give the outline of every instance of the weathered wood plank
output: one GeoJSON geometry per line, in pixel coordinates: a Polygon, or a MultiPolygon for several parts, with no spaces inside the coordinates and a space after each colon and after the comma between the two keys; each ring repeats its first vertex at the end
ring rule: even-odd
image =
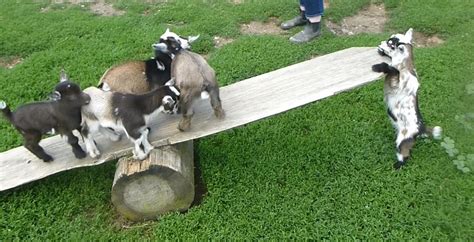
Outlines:
{"type": "MultiPolygon", "coordinates": [[[[196,104],[195,113],[190,131],[184,132],[178,132],[177,126],[180,116],[161,115],[156,118],[156,123],[152,128],[150,139],[155,146],[169,145],[206,136],[242,125],[286,111],[308,103],[313,102],[368,83],[381,78],[381,74],[372,72],[370,66],[386,59],[378,55],[375,48],[361,47],[347,49],[319,57],[264,74],[221,88],[221,98],[227,115],[224,120],[215,119],[208,100],[202,100],[196,104]]],[[[0,153],[0,192],[56,173],[74,168],[97,165],[109,160],[115,159],[130,153],[133,145],[125,138],[118,142],[113,143],[101,137],[96,141],[103,152],[102,158],[95,160],[89,157],[81,160],[75,159],[69,145],[57,136],[40,141],[45,150],[55,158],[54,162],[46,163],[39,160],[24,148],[20,147],[0,153]]]]}

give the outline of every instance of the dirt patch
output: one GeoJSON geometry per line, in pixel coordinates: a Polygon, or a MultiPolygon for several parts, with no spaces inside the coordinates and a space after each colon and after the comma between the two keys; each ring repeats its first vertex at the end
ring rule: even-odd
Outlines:
{"type": "Polygon", "coordinates": [[[90,10],[94,13],[98,15],[105,16],[119,16],[125,14],[125,11],[115,9],[112,5],[113,4],[110,4],[102,2],[98,2],[90,6],[90,10]]]}
{"type": "Polygon", "coordinates": [[[324,8],[327,9],[330,7],[330,4],[329,0],[324,0],[323,3],[324,8]]]}
{"type": "Polygon", "coordinates": [[[326,21],[326,25],[330,31],[337,35],[353,35],[361,33],[381,33],[387,20],[387,14],[385,8],[383,4],[372,4],[367,7],[361,10],[357,15],[348,17],[343,19],[339,25],[330,21],[326,21]]]}
{"type": "Polygon", "coordinates": [[[20,64],[23,60],[23,59],[19,57],[14,56],[12,57],[0,57],[0,66],[4,68],[11,69],[15,67],[16,65],[20,64]]]}
{"type": "Polygon", "coordinates": [[[216,48],[219,48],[234,41],[234,39],[221,37],[217,36],[216,35],[213,39],[214,45],[216,48]]]}
{"type": "MultiPolygon", "coordinates": [[[[105,0],[56,0],[51,2],[53,3],[51,4],[63,4],[78,5],[82,8],[84,8],[89,7],[90,11],[98,15],[105,16],[119,16],[125,14],[125,11],[115,9],[110,3],[106,3],[105,0]]],[[[40,12],[44,13],[53,10],[59,7],[55,7],[47,6],[40,9],[40,12]]],[[[68,6],[63,6],[59,9],[64,9],[68,6]]]]}
{"type": "Polygon", "coordinates": [[[244,34],[248,34],[265,35],[265,34],[270,35],[276,35],[283,34],[286,32],[279,28],[279,20],[276,18],[272,17],[266,22],[258,22],[254,21],[247,24],[243,24],[240,28],[240,32],[244,34]]]}
{"type": "Polygon", "coordinates": [[[428,36],[422,33],[414,31],[413,42],[415,46],[416,47],[434,47],[444,43],[445,41],[436,35],[430,36],[428,36]]]}

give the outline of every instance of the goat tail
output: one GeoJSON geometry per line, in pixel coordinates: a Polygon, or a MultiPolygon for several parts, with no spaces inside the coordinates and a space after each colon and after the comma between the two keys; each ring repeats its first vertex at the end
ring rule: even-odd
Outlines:
{"type": "Polygon", "coordinates": [[[440,126],[436,126],[434,127],[426,127],[424,132],[423,136],[428,137],[432,137],[433,139],[440,140],[442,137],[442,128],[440,126]]]}
{"type": "Polygon", "coordinates": [[[0,101],[0,109],[8,121],[12,122],[13,117],[12,113],[10,109],[6,103],[5,101],[1,100],[0,101]]]}

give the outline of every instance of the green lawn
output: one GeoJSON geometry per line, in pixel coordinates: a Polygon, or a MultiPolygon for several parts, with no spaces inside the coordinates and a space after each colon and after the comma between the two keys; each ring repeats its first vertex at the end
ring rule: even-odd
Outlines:
{"type": "MultiPolygon", "coordinates": [[[[196,154],[208,192],[199,206],[192,207],[187,213],[175,213],[163,217],[158,221],[134,224],[126,223],[116,212],[109,198],[116,163],[64,172],[0,194],[0,241],[18,239],[90,240],[109,239],[237,239],[259,239],[306,238],[321,239],[474,240],[474,181],[472,173],[463,173],[452,162],[460,157],[450,157],[439,141],[418,140],[408,167],[396,172],[391,167],[395,159],[394,132],[387,117],[383,101],[383,82],[379,82],[317,102],[265,120],[199,140],[195,144],[196,154]]],[[[474,154],[474,51],[474,1],[456,0],[378,0],[385,3],[390,18],[383,34],[363,34],[352,36],[336,36],[324,29],[322,38],[307,45],[292,45],[287,39],[295,30],[286,35],[241,35],[239,25],[252,21],[264,21],[274,16],[283,21],[296,14],[297,0],[249,0],[237,6],[225,1],[183,0],[152,4],[139,4],[134,1],[119,1],[114,6],[126,11],[126,15],[111,17],[96,16],[80,5],[53,5],[44,13],[40,9],[48,6],[47,1],[19,4],[12,0],[2,0],[0,4],[0,57],[4,60],[20,57],[24,60],[12,69],[0,67],[0,97],[13,107],[32,101],[45,99],[57,81],[62,66],[83,88],[95,84],[108,67],[127,60],[149,58],[152,53],[150,46],[168,27],[182,35],[201,34],[201,39],[192,47],[195,51],[209,56],[209,62],[216,69],[220,84],[226,85],[320,55],[355,46],[375,46],[392,33],[405,31],[410,27],[426,34],[438,34],[446,42],[434,48],[415,48],[416,66],[422,84],[419,94],[421,109],[428,124],[443,126],[444,134],[454,140],[458,155],[474,154]],[[233,38],[234,42],[219,48],[213,48],[213,36],[233,38]]],[[[371,0],[332,0],[325,19],[340,21],[368,4],[371,0]]],[[[21,145],[21,137],[2,117],[0,121],[0,147],[2,151],[21,145]]],[[[474,169],[474,161],[466,160],[466,167],[474,169]]]]}

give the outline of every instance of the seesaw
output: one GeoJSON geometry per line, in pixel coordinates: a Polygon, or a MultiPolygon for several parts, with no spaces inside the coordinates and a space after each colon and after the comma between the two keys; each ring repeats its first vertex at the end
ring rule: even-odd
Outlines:
{"type": "Polygon", "coordinates": [[[127,138],[115,143],[101,137],[96,140],[103,153],[99,159],[86,158],[79,160],[74,157],[69,146],[58,136],[47,138],[41,141],[41,146],[56,159],[52,162],[45,163],[37,158],[24,148],[19,147],[0,153],[0,191],[4,191],[48,176],[60,172],[80,167],[93,166],[123,157],[119,160],[112,187],[112,201],[120,213],[132,220],[152,219],[169,211],[183,211],[189,208],[194,198],[194,185],[193,140],[227,130],[295,108],[366,84],[381,78],[381,74],[372,72],[371,66],[387,59],[378,55],[376,47],[354,47],[322,56],[241,81],[221,88],[221,96],[227,115],[224,120],[217,120],[212,113],[208,100],[202,100],[196,104],[191,130],[186,132],[178,132],[177,125],[180,115],[171,116],[165,115],[158,116],[150,134],[150,141],[157,147],[145,161],[134,161],[124,157],[131,154],[132,145],[127,138]]]}

